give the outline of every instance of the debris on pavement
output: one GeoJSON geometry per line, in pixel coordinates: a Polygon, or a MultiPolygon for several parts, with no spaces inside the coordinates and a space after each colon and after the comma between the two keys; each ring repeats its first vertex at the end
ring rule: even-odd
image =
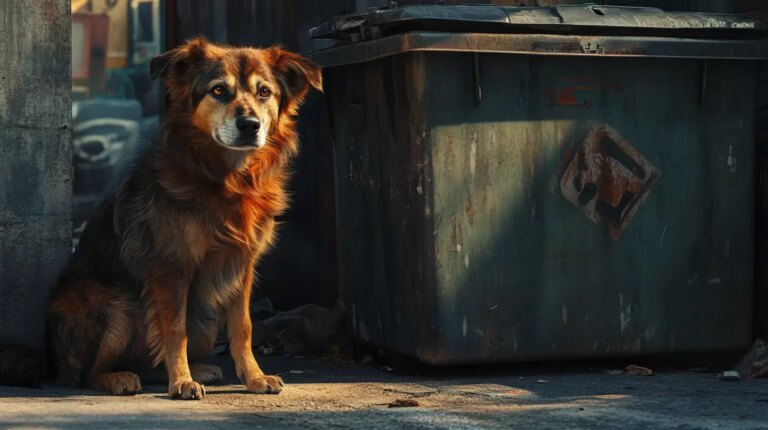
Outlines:
{"type": "Polygon", "coordinates": [[[651,376],[654,374],[652,370],[648,368],[640,366],[634,365],[630,365],[625,368],[627,374],[637,376],[651,376]]]}
{"type": "Polygon", "coordinates": [[[265,369],[286,379],[287,387],[278,397],[247,394],[235,376],[234,364],[229,356],[216,356],[208,363],[220,366],[227,376],[221,385],[206,386],[208,393],[204,401],[191,405],[166,401],[167,384],[147,385],[144,393],[129,399],[104,395],[90,389],[46,385],[44,391],[0,386],[0,428],[73,428],[80,430],[119,428],[222,428],[227,430],[297,428],[450,428],[483,429],[590,428],[659,429],[677,426],[724,430],[763,429],[768,421],[768,384],[720,383],[713,388],[712,375],[686,373],[687,368],[664,371],[664,378],[618,377],[580,369],[553,372],[547,364],[525,367],[469,370],[463,367],[442,368],[425,378],[403,373],[392,379],[378,370],[378,366],[309,359],[302,361],[284,356],[262,356],[258,363],[265,369]],[[416,407],[388,408],[396,399],[414,399],[420,404],[416,407]],[[315,378],[288,374],[290,368],[314,372],[315,378]],[[534,383],[540,377],[551,381],[546,386],[534,383]],[[511,370],[526,372],[523,379],[511,370]],[[611,395],[627,396],[618,402],[611,395]]]}
{"type": "Polygon", "coordinates": [[[513,397],[526,397],[531,395],[531,391],[519,388],[514,388],[507,391],[506,394],[513,397]]]}
{"type": "Polygon", "coordinates": [[[732,370],[728,370],[730,371],[725,371],[718,377],[722,381],[740,381],[741,379],[739,372],[732,370]]]}
{"type": "Polygon", "coordinates": [[[537,383],[543,384],[548,383],[550,382],[548,380],[540,379],[536,381],[538,382],[537,383]]]}
{"type": "Polygon", "coordinates": [[[399,408],[412,407],[416,407],[420,406],[419,402],[415,400],[411,399],[398,399],[388,404],[389,409],[390,408],[399,408]]]}
{"type": "Polygon", "coordinates": [[[768,343],[758,338],[749,351],[739,362],[733,370],[739,373],[739,375],[743,375],[744,379],[750,379],[764,377],[768,376],[768,343]]]}
{"type": "Polygon", "coordinates": [[[261,355],[275,355],[278,351],[279,349],[272,346],[270,346],[260,345],[257,349],[258,354],[261,355]]]}
{"type": "Polygon", "coordinates": [[[624,374],[624,370],[608,370],[603,373],[610,375],[620,375],[624,374]]]}

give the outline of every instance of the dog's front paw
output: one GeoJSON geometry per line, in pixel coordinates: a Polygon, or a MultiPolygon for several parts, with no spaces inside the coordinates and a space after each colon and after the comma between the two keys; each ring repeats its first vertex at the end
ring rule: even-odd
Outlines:
{"type": "Polygon", "coordinates": [[[281,378],[277,376],[263,375],[262,376],[250,379],[246,383],[247,390],[250,392],[260,394],[277,394],[281,392],[284,386],[284,384],[281,378]]]}
{"type": "Polygon", "coordinates": [[[184,381],[176,383],[169,388],[169,396],[171,399],[192,400],[199,400],[203,398],[206,393],[204,385],[198,383],[190,380],[191,381],[184,381]]]}

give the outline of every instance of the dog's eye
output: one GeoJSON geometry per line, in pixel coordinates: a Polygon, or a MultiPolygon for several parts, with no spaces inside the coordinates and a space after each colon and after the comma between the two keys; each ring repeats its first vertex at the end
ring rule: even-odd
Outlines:
{"type": "Polygon", "coordinates": [[[221,85],[215,85],[210,91],[211,94],[217,97],[221,97],[222,96],[226,93],[226,89],[221,85]]]}
{"type": "Polygon", "coordinates": [[[271,96],[272,92],[268,87],[264,86],[259,89],[258,95],[263,98],[267,98],[267,97],[271,96]]]}

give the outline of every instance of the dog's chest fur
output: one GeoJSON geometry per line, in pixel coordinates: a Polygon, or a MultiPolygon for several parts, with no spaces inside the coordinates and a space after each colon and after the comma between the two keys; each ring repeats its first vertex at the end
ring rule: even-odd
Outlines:
{"type": "Polygon", "coordinates": [[[183,239],[188,260],[194,262],[195,272],[190,286],[193,297],[205,303],[215,304],[220,307],[226,306],[229,301],[242,291],[248,272],[254,270],[254,264],[273,242],[275,231],[275,222],[274,217],[280,213],[280,208],[269,203],[275,199],[259,199],[262,193],[257,189],[248,194],[223,201],[214,202],[217,207],[215,211],[200,210],[186,214],[189,218],[183,223],[183,239]]]}

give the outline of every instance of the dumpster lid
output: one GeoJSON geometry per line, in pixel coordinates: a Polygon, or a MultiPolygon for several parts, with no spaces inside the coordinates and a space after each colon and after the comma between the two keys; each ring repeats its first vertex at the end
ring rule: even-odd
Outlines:
{"type": "Polygon", "coordinates": [[[341,16],[310,30],[310,38],[333,40],[331,47],[313,52],[309,56],[325,67],[353,64],[408,52],[446,52],[497,53],[533,55],[638,57],[706,59],[768,60],[768,26],[757,19],[738,15],[676,12],[667,12],[654,8],[603,6],[589,4],[545,8],[485,6],[410,6],[377,10],[341,16]]]}
{"type": "Polygon", "coordinates": [[[755,18],[738,15],[685,12],[667,12],[657,8],[608,6],[584,4],[549,7],[512,7],[481,5],[449,6],[410,6],[376,9],[365,12],[340,16],[309,30],[309,38],[356,42],[411,31],[467,32],[480,33],[521,33],[632,36],[699,37],[710,39],[729,38],[751,38],[768,35],[768,26],[755,18]]]}

